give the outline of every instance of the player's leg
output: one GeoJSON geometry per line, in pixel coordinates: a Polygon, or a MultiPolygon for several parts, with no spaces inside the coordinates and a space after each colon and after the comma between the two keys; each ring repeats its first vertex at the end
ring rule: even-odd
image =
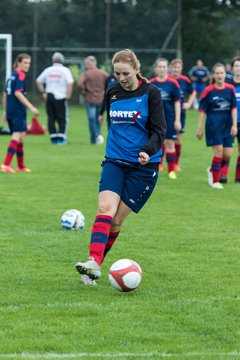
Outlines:
{"type": "Polygon", "coordinates": [[[18,144],[16,153],[17,157],[17,161],[18,165],[17,170],[19,172],[25,172],[29,173],[32,171],[29,168],[25,167],[24,160],[24,140],[26,133],[27,132],[22,132],[21,134],[20,132],[19,142],[18,144]]]}
{"type": "Polygon", "coordinates": [[[86,107],[88,119],[89,128],[90,136],[90,143],[92,144],[96,144],[97,131],[96,122],[96,118],[97,114],[96,105],[88,102],[86,102],[86,107]]]}
{"type": "Polygon", "coordinates": [[[223,151],[223,155],[221,167],[220,176],[220,183],[227,183],[228,179],[228,174],[230,161],[232,157],[233,153],[233,149],[230,142],[230,144],[225,145],[224,143],[223,151]]]}
{"type": "Polygon", "coordinates": [[[164,142],[165,147],[166,151],[166,159],[168,167],[168,175],[169,179],[176,179],[176,174],[174,170],[174,166],[176,162],[176,156],[175,145],[175,141],[171,139],[166,139],[164,142]]]}
{"type": "Polygon", "coordinates": [[[46,110],[48,118],[48,130],[50,135],[50,139],[52,144],[57,144],[58,136],[58,135],[55,124],[55,120],[56,116],[55,111],[55,100],[53,95],[51,94],[47,94],[46,105],[46,110]]]}
{"type": "Polygon", "coordinates": [[[213,157],[211,166],[211,170],[213,179],[213,182],[212,187],[215,188],[219,189],[223,189],[223,187],[220,183],[220,175],[221,167],[223,156],[223,145],[214,145],[213,147],[212,145],[213,153],[213,157]]]}
{"type": "Polygon", "coordinates": [[[238,132],[237,136],[238,148],[238,154],[236,166],[235,175],[235,181],[236,183],[240,183],[240,124],[238,124],[238,132]]]}
{"type": "Polygon", "coordinates": [[[65,99],[63,100],[57,100],[56,103],[56,117],[58,124],[59,131],[58,136],[58,144],[66,144],[67,142],[67,137],[66,132],[67,134],[68,115],[68,105],[66,100],[65,99]]]}
{"type": "Polygon", "coordinates": [[[10,165],[16,152],[17,152],[18,145],[20,141],[21,136],[19,131],[14,131],[15,127],[15,122],[13,121],[9,121],[10,131],[11,129],[12,135],[11,140],[8,145],[7,152],[3,163],[1,166],[1,171],[3,172],[14,173],[15,171],[10,165]]]}

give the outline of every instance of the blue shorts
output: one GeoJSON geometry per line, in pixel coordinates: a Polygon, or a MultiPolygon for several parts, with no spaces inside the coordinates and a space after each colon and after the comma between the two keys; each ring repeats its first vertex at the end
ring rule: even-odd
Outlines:
{"type": "Polygon", "coordinates": [[[232,147],[233,145],[234,137],[233,139],[232,135],[225,136],[223,137],[218,134],[211,136],[207,133],[206,134],[206,142],[207,146],[212,146],[223,145],[224,149],[226,147],[232,147]]]}
{"type": "Polygon", "coordinates": [[[27,130],[27,121],[25,117],[25,119],[19,118],[16,117],[11,119],[9,118],[7,119],[9,127],[11,133],[16,132],[26,132],[27,130]]]}
{"type": "Polygon", "coordinates": [[[174,125],[175,119],[171,119],[167,118],[169,119],[166,118],[167,129],[166,136],[166,140],[176,140],[177,138],[177,132],[174,127],[174,125]]]}
{"type": "Polygon", "coordinates": [[[196,92],[198,94],[202,94],[205,88],[205,84],[203,83],[193,83],[193,88],[196,92]]]}
{"type": "Polygon", "coordinates": [[[142,167],[127,166],[110,161],[111,160],[107,160],[102,162],[102,169],[101,178],[99,184],[99,192],[105,191],[107,190],[112,191],[119,195],[121,199],[130,209],[137,214],[147,201],[152,193],[156,184],[158,177],[158,170],[147,168],[142,169],[142,167]]]}

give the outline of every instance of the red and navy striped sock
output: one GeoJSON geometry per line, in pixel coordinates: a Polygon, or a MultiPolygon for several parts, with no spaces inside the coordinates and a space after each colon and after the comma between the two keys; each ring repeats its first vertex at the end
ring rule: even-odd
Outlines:
{"type": "Polygon", "coordinates": [[[8,146],[7,153],[4,161],[4,165],[10,165],[11,162],[16,151],[17,151],[18,141],[16,140],[11,140],[8,146]]]}
{"type": "Polygon", "coordinates": [[[174,171],[174,165],[176,162],[176,152],[167,152],[166,154],[166,158],[168,166],[168,173],[171,173],[169,172],[174,171]]]}
{"type": "Polygon", "coordinates": [[[112,219],[112,217],[111,216],[103,215],[97,215],[95,219],[95,221],[92,228],[91,238],[89,252],[90,252],[90,256],[92,256],[99,265],[102,263],[104,256],[104,252],[109,236],[112,219]]]}
{"type": "Polygon", "coordinates": [[[176,156],[176,164],[180,163],[179,162],[180,157],[181,153],[181,144],[175,144],[176,156]]]}
{"type": "Polygon", "coordinates": [[[162,147],[162,151],[161,160],[161,164],[163,164],[164,157],[165,153],[165,146],[163,143],[162,147]]]}
{"type": "Polygon", "coordinates": [[[229,161],[222,159],[221,169],[220,174],[226,177],[228,176],[229,165],[229,161]]]}
{"type": "Polygon", "coordinates": [[[106,246],[104,252],[104,257],[105,257],[112,247],[120,232],[121,231],[116,231],[118,232],[110,232],[109,235],[108,242],[107,240],[106,246]]]}
{"type": "Polygon", "coordinates": [[[20,168],[24,168],[24,157],[23,144],[21,141],[19,144],[18,142],[17,151],[17,157],[18,167],[20,168]]]}
{"type": "Polygon", "coordinates": [[[237,160],[236,169],[235,176],[235,180],[240,181],[240,156],[238,156],[237,160]]]}
{"type": "Polygon", "coordinates": [[[211,169],[213,177],[213,183],[219,182],[220,180],[220,175],[222,160],[222,158],[216,157],[217,156],[213,157],[211,169]]]}

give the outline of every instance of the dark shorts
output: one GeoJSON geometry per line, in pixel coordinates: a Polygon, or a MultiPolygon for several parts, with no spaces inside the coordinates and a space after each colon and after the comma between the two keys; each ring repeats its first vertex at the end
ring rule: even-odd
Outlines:
{"type": "Polygon", "coordinates": [[[206,135],[206,142],[207,146],[212,146],[223,145],[223,147],[229,147],[229,148],[233,146],[233,142],[234,138],[231,135],[223,137],[217,134],[213,136],[210,136],[207,132],[206,135]]]}
{"type": "Polygon", "coordinates": [[[239,144],[240,144],[240,123],[237,124],[238,130],[238,132],[236,137],[239,144]]]}
{"type": "Polygon", "coordinates": [[[27,122],[25,117],[25,119],[19,118],[15,117],[17,118],[7,119],[9,127],[11,133],[16,132],[26,132],[27,130],[27,122]]]}
{"type": "Polygon", "coordinates": [[[147,168],[143,169],[132,166],[128,166],[122,165],[107,160],[102,162],[102,167],[103,165],[99,187],[99,192],[105,191],[107,190],[112,191],[119,195],[121,199],[130,209],[137,214],[147,201],[152,193],[156,184],[158,177],[158,170],[147,168]]]}
{"type": "Polygon", "coordinates": [[[193,83],[193,88],[197,93],[197,94],[201,93],[199,94],[203,93],[203,92],[205,88],[205,84],[203,83],[193,83]]]}
{"type": "Polygon", "coordinates": [[[177,138],[177,132],[174,127],[174,125],[175,119],[168,119],[170,118],[166,119],[167,128],[166,137],[167,140],[176,140],[177,138]]]}

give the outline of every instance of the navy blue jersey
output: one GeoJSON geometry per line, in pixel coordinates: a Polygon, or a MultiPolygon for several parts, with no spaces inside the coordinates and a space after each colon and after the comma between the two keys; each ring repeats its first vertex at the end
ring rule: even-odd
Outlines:
{"type": "Polygon", "coordinates": [[[180,88],[181,106],[181,112],[185,113],[185,111],[182,106],[185,101],[185,99],[187,95],[191,95],[194,91],[191,81],[188,77],[183,75],[179,75],[178,78],[173,78],[176,79],[179,84],[180,88]]]}
{"type": "Polygon", "coordinates": [[[210,78],[211,74],[206,66],[198,67],[199,66],[194,66],[188,73],[190,77],[194,77],[196,78],[195,82],[201,84],[203,83],[203,78],[207,77],[210,78]]]}
{"type": "Polygon", "coordinates": [[[199,106],[199,112],[203,112],[206,113],[206,127],[207,131],[215,132],[216,131],[221,131],[222,136],[229,136],[230,130],[232,126],[232,117],[231,112],[236,106],[236,101],[235,90],[233,86],[226,83],[223,89],[216,88],[214,84],[207,86],[202,95],[199,106]]]}
{"type": "Polygon", "coordinates": [[[230,83],[232,83],[232,81],[234,74],[231,70],[227,70],[226,73],[225,82],[230,83]]]}
{"type": "Polygon", "coordinates": [[[112,74],[108,76],[105,82],[105,88],[104,97],[99,114],[102,116],[106,109],[106,96],[107,90],[108,90],[114,85],[118,82],[116,78],[113,74],[112,74]]]}
{"type": "Polygon", "coordinates": [[[24,96],[26,95],[25,78],[26,77],[25,73],[18,69],[15,69],[12,73],[10,77],[7,81],[5,87],[5,91],[7,95],[6,110],[7,115],[7,119],[14,119],[25,120],[26,118],[26,107],[19,101],[15,95],[15,91],[20,91],[24,96]]]}
{"type": "Polygon", "coordinates": [[[237,120],[239,124],[240,122],[240,83],[235,82],[232,78],[231,84],[234,86],[236,92],[237,108],[237,120]]]}
{"type": "Polygon", "coordinates": [[[133,163],[138,163],[138,155],[140,151],[146,152],[150,157],[149,163],[158,163],[161,155],[161,147],[165,138],[166,126],[160,92],[152,85],[144,81],[142,81],[139,87],[133,91],[125,91],[119,83],[112,87],[107,91],[106,98],[108,120],[110,123],[110,127],[107,140],[106,151],[106,157],[115,160],[121,160],[133,163]]]}
{"type": "Polygon", "coordinates": [[[167,79],[163,81],[158,80],[156,77],[149,80],[154,85],[160,90],[163,102],[164,110],[165,117],[167,122],[171,122],[171,123],[175,121],[175,110],[174,103],[177,101],[181,101],[180,91],[180,87],[178,83],[172,76],[168,75],[167,79]]]}

